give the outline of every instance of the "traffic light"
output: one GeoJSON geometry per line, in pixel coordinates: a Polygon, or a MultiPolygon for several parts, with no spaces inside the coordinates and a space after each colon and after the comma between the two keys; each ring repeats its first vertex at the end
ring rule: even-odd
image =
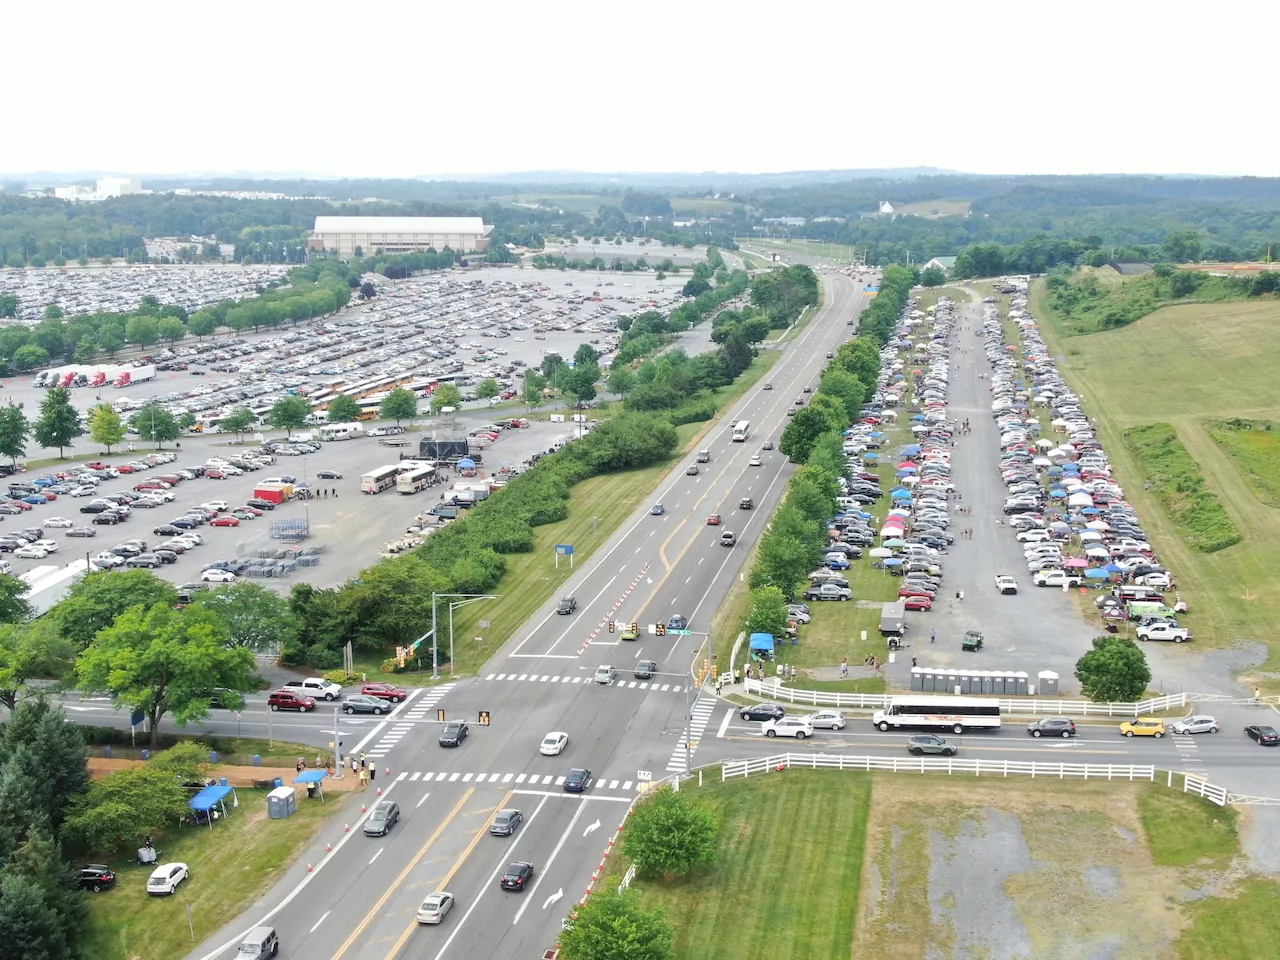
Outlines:
{"type": "Polygon", "coordinates": [[[614,633],[616,629],[616,622],[611,619],[608,623],[608,629],[609,633],[614,633]]]}
{"type": "Polygon", "coordinates": [[[399,669],[403,669],[410,649],[406,647],[396,647],[396,658],[399,669]]]}
{"type": "Polygon", "coordinates": [[[446,714],[444,708],[437,708],[437,721],[442,723],[446,721],[446,714]]]}
{"type": "Polygon", "coordinates": [[[639,631],[638,626],[639,628],[638,622],[630,622],[630,633],[638,635],[639,631]]]}
{"type": "Polygon", "coordinates": [[[667,629],[666,625],[660,622],[655,625],[655,632],[657,636],[665,636],[667,629]]]}
{"type": "Polygon", "coordinates": [[[478,726],[490,726],[490,712],[486,710],[480,710],[478,716],[478,726]]]}

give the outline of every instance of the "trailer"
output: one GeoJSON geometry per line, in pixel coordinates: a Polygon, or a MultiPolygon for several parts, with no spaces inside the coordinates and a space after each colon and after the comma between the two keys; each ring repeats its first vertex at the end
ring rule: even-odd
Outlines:
{"type": "Polygon", "coordinates": [[[144,382],[154,379],[156,375],[156,367],[152,365],[146,365],[120,371],[116,377],[114,383],[114,388],[123,388],[132,384],[144,382]]]}
{"type": "Polygon", "coordinates": [[[293,497],[293,488],[291,484],[275,483],[263,483],[256,486],[253,496],[276,504],[280,504],[293,497]]]}
{"type": "Polygon", "coordinates": [[[882,635],[902,637],[906,632],[905,613],[905,601],[883,603],[879,629],[882,635]]]}

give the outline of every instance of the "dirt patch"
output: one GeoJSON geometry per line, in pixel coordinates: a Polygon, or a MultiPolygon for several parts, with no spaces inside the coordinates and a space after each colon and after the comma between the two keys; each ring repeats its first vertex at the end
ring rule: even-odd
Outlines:
{"type": "Polygon", "coordinates": [[[878,778],[873,791],[862,899],[852,955],[908,960],[979,957],[1006,960],[1053,957],[1071,960],[1119,960],[1175,957],[1174,942],[1185,924],[1181,907],[1195,896],[1181,870],[1155,865],[1147,849],[1136,803],[1137,789],[1128,785],[1063,782],[1050,791],[1031,781],[915,778],[878,778]]]}
{"type": "MultiPolygon", "coordinates": [[[[297,774],[295,768],[263,767],[249,767],[233,765],[216,765],[209,768],[208,776],[226,780],[229,786],[245,788],[255,787],[257,781],[270,781],[278,778],[285,785],[290,785],[297,774]]],[[[102,778],[113,772],[129,768],[147,761],[110,758],[89,757],[88,764],[90,775],[94,778],[102,778]]],[[[360,789],[358,780],[348,770],[345,777],[339,780],[331,776],[324,781],[324,789],[326,793],[343,792],[360,789]]],[[[377,784],[376,780],[374,786],[366,789],[374,790],[377,784]]],[[[302,792],[303,787],[299,785],[297,789],[302,792]]]]}

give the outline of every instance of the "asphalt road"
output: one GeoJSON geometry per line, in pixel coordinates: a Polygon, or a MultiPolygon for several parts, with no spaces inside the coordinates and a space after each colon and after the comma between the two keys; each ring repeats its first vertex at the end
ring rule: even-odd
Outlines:
{"type": "Polygon", "coordinates": [[[653,497],[666,511],[657,517],[644,505],[565,586],[579,601],[575,615],[556,616],[554,598],[472,679],[417,695],[348,749],[367,753],[380,767],[376,785],[401,806],[402,820],[389,840],[360,837],[357,821],[326,851],[331,829],[255,907],[192,953],[193,958],[229,956],[238,935],[266,916],[282,933],[282,956],[392,960],[395,956],[493,958],[534,957],[553,946],[568,908],[582,896],[603,850],[641,782],[703,761],[706,727],[719,701],[688,688],[691,667],[701,658],[705,632],[736,577],[792,469],[778,452],[764,454],[762,467],[747,466],[764,439],[778,439],[793,401],[818,380],[826,355],[855,330],[845,323],[866,304],[859,284],[828,272],[826,305],[786,348],[771,374],[774,390],[756,389],[729,411],[703,444],[713,457],[697,476],[686,476],[684,463],[675,464],[653,497]],[[458,904],[442,926],[418,928],[413,914],[425,895],[441,888],[454,893],[458,904]],[[532,889],[519,894],[500,891],[497,877],[510,859],[529,859],[538,869],[532,889]],[[471,723],[471,736],[456,750],[437,746],[436,710],[471,723]],[[490,838],[485,830],[493,813],[506,805],[521,808],[526,821],[514,838],[490,838]],[[591,768],[595,781],[582,797],[564,794],[560,778],[575,765],[591,768]],[[653,636],[647,627],[678,613],[690,619],[691,636],[653,636]],[[541,757],[537,745],[550,730],[566,730],[570,739],[563,757],[541,757]],[[641,638],[625,644],[606,628],[608,619],[641,623],[641,638]],[[659,660],[661,676],[638,682],[630,672],[638,658],[659,660]],[[750,419],[753,434],[745,444],[730,441],[730,424],[750,419]],[[618,678],[608,686],[591,681],[603,663],[618,667],[618,678]],[[739,546],[724,549],[717,541],[725,528],[740,535],[739,546]],[[706,516],[715,511],[725,516],[723,527],[707,527],[706,516]],[[476,726],[478,711],[490,711],[492,726],[476,726]],[[738,510],[743,495],[755,499],[755,510],[738,510]]]}

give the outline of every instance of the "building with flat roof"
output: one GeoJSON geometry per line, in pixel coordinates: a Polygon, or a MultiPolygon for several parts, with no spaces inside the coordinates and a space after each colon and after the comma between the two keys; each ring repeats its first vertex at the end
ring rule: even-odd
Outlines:
{"type": "Polygon", "coordinates": [[[344,258],[355,256],[357,247],[364,257],[380,252],[389,255],[424,251],[428,249],[439,251],[446,247],[459,252],[484,251],[493,228],[476,217],[317,216],[314,231],[308,241],[308,250],[334,252],[344,258]]]}

